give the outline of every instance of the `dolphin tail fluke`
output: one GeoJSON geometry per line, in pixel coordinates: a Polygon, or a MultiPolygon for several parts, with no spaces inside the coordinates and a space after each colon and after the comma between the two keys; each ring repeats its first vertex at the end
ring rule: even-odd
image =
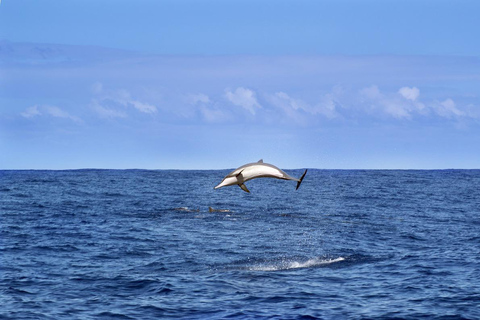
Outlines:
{"type": "Polygon", "coordinates": [[[300,178],[298,182],[297,183],[296,189],[297,191],[300,186],[308,170],[309,169],[306,169],[302,176],[300,178]]]}

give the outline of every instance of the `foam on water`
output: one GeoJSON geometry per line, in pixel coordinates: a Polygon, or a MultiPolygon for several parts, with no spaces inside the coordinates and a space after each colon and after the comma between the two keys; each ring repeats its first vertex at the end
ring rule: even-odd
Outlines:
{"type": "Polygon", "coordinates": [[[247,268],[248,270],[255,271],[278,271],[295,269],[306,268],[319,267],[324,266],[343,261],[346,259],[342,257],[339,257],[334,259],[316,258],[310,259],[305,261],[301,261],[291,260],[286,259],[279,262],[268,263],[264,263],[256,264],[247,268]]]}

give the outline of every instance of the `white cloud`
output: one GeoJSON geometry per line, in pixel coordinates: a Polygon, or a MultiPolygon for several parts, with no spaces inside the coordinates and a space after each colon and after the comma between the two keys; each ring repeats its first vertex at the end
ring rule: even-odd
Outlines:
{"type": "Polygon", "coordinates": [[[201,105],[203,106],[200,106],[200,111],[204,119],[208,122],[218,123],[229,120],[230,116],[223,110],[215,107],[210,107],[205,105],[201,105]]]}
{"type": "Polygon", "coordinates": [[[336,94],[341,91],[339,88],[335,88],[333,93],[326,94],[322,97],[320,102],[314,105],[309,104],[300,99],[292,98],[286,93],[281,91],[271,95],[267,95],[267,100],[276,107],[282,109],[288,118],[298,123],[305,123],[309,116],[321,115],[331,119],[337,116],[336,107],[336,94]]]}
{"type": "Polygon", "coordinates": [[[69,119],[73,121],[79,123],[83,121],[79,118],[75,116],[71,115],[67,112],[58,107],[54,106],[45,106],[44,108],[48,114],[54,117],[59,118],[69,119]]]}
{"type": "Polygon", "coordinates": [[[296,100],[292,98],[287,94],[283,92],[279,92],[275,93],[274,97],[277,98],[277,105],[281,105],[283,109],[294,109],[292,110],[306,109],[305,104],[304,102],[300,100],[296,100]]]}
{"type": "Polygon", "coordinates": [[[40,111],[38,110],[38,106],[36,105],[31,107],[30,107],[25,110],[25,111],[21,113],[22,116],[26,118],[30,118],[41,115],[40,111]]]}
{"type": "MultiPolygon", "coordinates": [[[[212,123],[220,123],[231,119],[230,115],[226,111],[226,110],[218,107],[218,104],[214,103],[207,94],[201,93],[196,94],[190,94],[186,97],[186,101],[194,108],[188,115],[193,116],[198,110],[205,121],[212,123]]],[[[183,115],[185,116],[186,112],[184,110],[183,115]]]]}
{"type": "Polygon", "coordinates": [[[480,119],[480,107],[473,104],[467,104],[463,109],[466,117],[467,116],[473,119],[480,119]]]}
{"type": "Polygon", "coordinates": [[[411,113],[415,112],[420,114],[425,115],[429,112],[428,111],[424,103],[420,102],[418,98],[420,95],[420,91],[418,88],[414,87],[411,88],[407,87],[401,87],[398,92],[402,97],[408,101],[408,103],[406,107],[408,109],[409,113],[411,113]]]}
{"type": "Polygon", "coordinates": [[[364,97],[371,100],[376,100],[382,98],[383,96],[380,92],[379,88],[376,85],[372,85],[372,86],[364,88],[360,90],[360,94],[364,97]]]}
{"type": "Polygon", "coordinates": [[[305,115],[298,111],[306,109],[306,105],[303,101],[291,98],[289,95],[284,92],[278,92],[272,95],[266,95],[267,99],[273,106],[282,110],[289,120],[299,123],[303,124],[306,120],[305,115]]]}
{"type": "Polygon", "coordinates": [[[123,111],[105,107],[100,104],[95,98],[91,103],[91,108],[102,118],[112,119],[113,118],[126,118],[127,114],[123,111]]]}
{"type": "Polygon", "coordinates": [[[188,94],[180,96],[180,102],[177,108],[174,109],[174,113],[182,117],[187,118],[194,118],[199,112],[203,114],[204,110],[209,110],[212,104],[212,101],[208,95],[203,93],[199,93],[195,94],[188,94]]]}
{"type": "Polygon", "coordinates": [[[201,93],[197,94],[194,94],[188,95],[187,100],[189,103],[194,105],[197,104],[206,104],[211,102],[211,101],[208,95],[201,93]]]}
{"type": "Polygon", "coordinates": [[[204,121],[212,123],[220,123],[231,119],[231,114],[229,114],[225,108],[219,107],[219,104],[214,101],[212,101],[208,95],[203,93],[196,94],[191,94],[187,95],[184,99],[190,106],[188,114],[185,109],[182,114],[185,117],[191,117],[195,116],[199,111],[204,121]]]}
{"type": "Polygon", "coordinates": [[[111,99],[127,107],[132,106],[137,110],[143,113],[147,113],[149,114],[156,113],[158,109],[154,106],[150,104],[142,102],[138,100],[133,99],[128,91],[124,90],[118,90],[118,91],[114,93],[111,99]]]}
{"type": "Polygon", "coordinates": [[[105,118],[126,118],[127,114],[125,109],[131,107],[140,112],[148,114],[153,114],[157,112],[157,107],[149,103],[146,103],[137,99],[133,99],[129,91],[125,90],[119,90],[107,91],[103,89],[103,84],[97,82],[93,86],[93,91],[98,96],[92,100],[91,105],[92,109],[96,111],[99,116],[105,118]]]}
{"type": "Polygon", "coordinates": [[[370,86],[359,91],[363,101],[363,112],[372,112],[387,115],[397,119],[412,119],[416,116],[426,116],[434,114],[443,118],[449,119],[462,117],[477,118],[476,113],[470,111],[467,106],[463,110],[450,98],[440,102],[436,101],[424,102],[419,99],[421,90],[416,87],[401,87],[397,92],[397,94],[380,92],[377,86],[370,86]]]}
{"type": "Polygon", "coordinates": [[[435,111],[439,116],[447,118],[458,117],[460,117],[466,115],[465,112],[462,111],[457,108],[455,102],[451,99],[445,99],[447,100],[441,102],[437,104],[433,107],[435,111]]]}
{"type": "Polygon", "coordinates": [[[71,116],[66,112],[58,107],[54,106],[46,106],[44,108],[48,114],[49,114],[54,117],[63,118],[70,118],[71,116]]]}
{"type": "Polygon", "coordinates": [[[391,99],[382,100],[380,105],[383,110],[385,113],[398,119],[406,119],[411,118],[410,109],[407,104],[403,103],[391,99]]]}
{"type": "Polygon", "coordinates": [[[25,111],[20,114],[24,117],[29,118],[40,116],[50,116],[55,118],[59,118],[68,119],[78,123],[82,123],[84,121],[78,117],[71,114],[56,106],[39,106],[35,105],[26,109],[25,111]]]}
{"type": "Polygon", "coordinates": [[[411,88],[407,87],[403,87],[399,89],[398,93],[408,100],[414,101],[418,98],[420,93],[418,88],[414,87],[411,88]]]}
{"type": "MultiPolygon", "coordinates": [[[[381,90],[376,84],[358,89],[346,89],[338,85],[312,102],[308,102],[297,92],[293,95],[282,90],[273,91],[273,93],[263,92],[262,97],[264,102],[260,105],[256,91],[246,87],[237,87],[233,89],[225,89],[223,95],[230,103],[253,115],[257,115],[262,110],[261,116],[256,120],[273,125],[278,120],[291,122],[300,125],[311,124],[318,120],[338,118],[356,120],[372,118],[380,119],[415,120],[421,119],[428,120],[432,115],[447,119],[456,117],[475,118],[474,108],[460,108],[450,99],[443,101],[423,101],[420,88],[413,86],[405,86],[392,90],[381,90]]],[[[208,93],[200,92],[192,94],[177,92],[167,96],[167,103],[163,103],[164,107],[160,110],[153,104],[145,102],[145,94],[135,97],[128,90],[106,90],[100,82],[93,85],[100,94],[92,99],[91,107],[101,118],[126,118],[134,115],[135,111],[145,114],[153,114],[161,111],[165,117],[172,116],[176,119],[194,119],[211,123],[218,123],[232,120],[236,113],[235,109],[225,107],[222,101],[222,96],[215,95],[215,90],[208,93]]],[[[21,115],[27,117],[33,117],[41,113],[47,113],[52,116],[67,118],[69,116],[57,110],[37,109],[31,107],[21,115]]],[[[307,97],[312,100],[313,96],[311,94],[307,97]]]]}
{"type": "Polygon", "coordinates": [[[451,118],[466,117],[475,118],[475,114],[470,112],[461,110],[454,101],[450,98],[440,102],[436,101],[432,101],[425,103],[419,100],[420,90],[415,87],[403,87],[398,90],[398,95],[381,93],[377,86],[370,87],[360,91],[361,95],[367,98],[368,103],[376,110],[384,113],[397,119],[412,119],[415,115],[425,116],[433,114],[436,114],[441,117],[451,119],[451,118]]]}
{"type": "Polygon", "coordinates": [[[421,91],[415,87],[403,87],[398,90],[397,94],[391,93],[382,93],[378,87],[374,85],[364,88],[359,91],[361,97],[364,104],[364,111],[368,113],[381,114],[393,117],[397,119],[411,119],[414,114],[425,114],[428,112],[424,104],[418,100],[421,91]]]}
{"type": "Polygon", "coordinates": [[[226,90],[225,95],[228,100],[235,105],[239,106],[247,110],[252,114],[255,115],[257,108],[263,108],[257,101],[255,92],[249,89],[241,87],[239,87],[233,92],[228,89],[226,90]]]}
{"type": "Polygon", "coordinates": [[[150,114],[155,113],[157,112],[157,108],[155,106],[145,103],[135,100],[131,100],[127,102],[135,107],[134,108],[140,111],[141,112],[150,114]]]}
{"type": "Polygon", "coordinates": [[[338,102],[337,99],[337,95],[341,90],[339,87],[335,88],[333,93],[329,93],[324,95],[319,103],[314,106],[310,111],[313,114],[320,114],[330,119],[337,117],[338,115],[336,108],[338,102]]]}

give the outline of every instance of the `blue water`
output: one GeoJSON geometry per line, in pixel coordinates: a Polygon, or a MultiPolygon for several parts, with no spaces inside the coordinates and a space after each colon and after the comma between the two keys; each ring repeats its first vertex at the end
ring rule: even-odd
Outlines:
{"type": "MultiPolygon", "coordinates": [[[[76,170],[72,171],[0,171],[0,319],[160,319],[169,318],[192,319],[357,319],[420,318],[437,319],[480,319],[480,170],[410,171],[310,170],[299,190],[295,191],[296,182],[270,179],[258,179],[247,182],[250,195],[235,186],[212,190],[229,171],[76,170]]],[[[292,176],[301,176],[302,170],[286,170],[292,176]]]]}

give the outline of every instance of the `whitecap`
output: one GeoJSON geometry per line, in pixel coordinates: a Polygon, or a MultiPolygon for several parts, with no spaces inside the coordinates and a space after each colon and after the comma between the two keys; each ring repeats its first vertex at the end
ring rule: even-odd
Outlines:
{"type": "Polygon", "coordinates": [[[248,268],[248,270],[255,271],[278,271],[296,269],[305,268],[318,267],[328,265],[334,263],[340,262],[345,260],[344,256],[332,259],[318,258],[314,258],[304,261],[299,261],[284,259],[281,261],[277,261],[270,263],[263,263],[254,265],[248,268]]]}

